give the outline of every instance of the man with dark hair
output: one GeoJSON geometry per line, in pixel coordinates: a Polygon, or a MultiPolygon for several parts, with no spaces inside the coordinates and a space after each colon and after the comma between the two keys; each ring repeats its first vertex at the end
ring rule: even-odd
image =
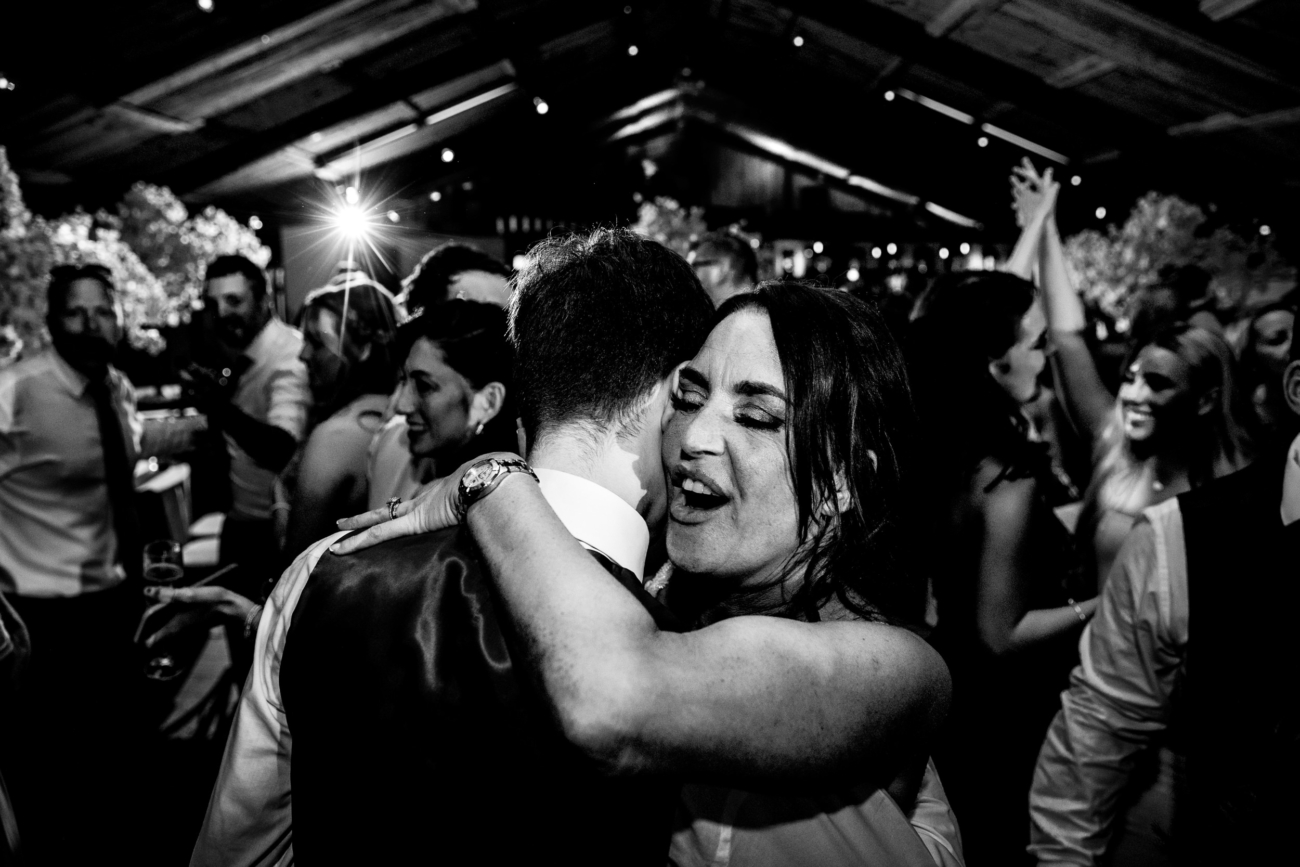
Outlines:
{"type": "Polygon", "coordinates": [[[702,237],[691,254],[690,261],[705,290],[716,307],[732,296],[751,290],[757,283],[757,258],[753,249],[745,240],[726,232],[713,232],[702,237]]]}
{"type": "Polygon", "coordinates": [[[85,863],[127,839],[124,810],[138,807],[124,802],[119,789],[129,770],[117,762],[131,750],[132,687],[141,675],[132,662],[132,633],[142,609],[139,583],[142,551],[134,497],[133,470],[138,457],[183,446],[188,430],[175,442],[167,425],[143,425],[135,410],[134,388],[112,363],[123,330],[113,279],[107,267],[92,265],[54,267],[49,277],[47,322],[53,346],[0,371],[0,588],[26,624],[34,650],[13,704],[0,713],[5,778],[11,786],[24,840],[24,855],[41,863],[85,863]]]}
{"type": "Polygon", "coordinates": [[[200,366],[192,366],[188,372],[210,424],[224,433],[229,456],[230,506],[221,534],[221,562],[245,565],[245,589],[255,594],[259,570],[278,566],[279,548],[271,516],[275,478],[285,468],[305,435],[311,399],[307,370],[301,359],[302,334],[274,317],[265,276],[257,265],[243,256],[226,255],[212,260],[205,275],[202,333],[209,339],[200,351],[200,366]]]}
{"type": "MultiPolygon", "coordinates": [[[[1300,595],[1296,574],[1300,538],[1300,341],[1296,341],[1283,376],[1283,395],[1291,414],[1285,448],[1262,455],[1252,466],[1146,510],[1128,537],[1108,577],[1099,608],[1080,641],[1081,660],[1041,750],[1030,795],[1031,851],[1040,864],[1093,865],[1105,857],[1126,793],[1145,752],[1156,747],[1185,756],[1186,774],[1169,773],[1162,811],[1172,813],[1172,822],[1147,820],[1145,828],[1126,827],[1128,863],[1146,863],[1154,858],[1174,863],[1235,864],[1287,863],[1295,855],[1286,829],[1300,810],[1295,778],[1300,769],[1300,711],[1292,684],[1298,662],[1293,623],[1300,595]],[[1198,615],[1194,637],[1189,637],[1190,602],[1195,599],[1198,615]]],[[[1166,771],[1178,763],[1168,755],[1160,760],[1166,771]]]]}
{"type": "Polygon", "coordinates": [[[436,247],[425,255],[403,282],[404,291],[401,299],[411,314],[454,298],[461,298],[505,307],[508,302],[510,269],[491,256],[471,246],[457,242],[447,242],[436,247]]]}
{"type": "MultiPolygon", "coordinates": [[[[447,834],[491,848],[491,862],[516,863],[540,854],[562,854],[568,864],[661,864],[668,847],[674,788],[662,781],[603,779],[557,732],[513,661],[509,633],[497,619],[488,582],[468,536],[447,532],[405,539],[349,557],[322,556],[336,535],[312,547],[282,576],[261,619],[251,671],[192,864],[269,864],[293,851],[305,863],[410,863],[452,846],[447,834]],[[503,797],[515,802],[507,834],[500,832],[503,797]]],[[[661,518],[666,498],[659,457],[659,432],[672,370],[695,351],[707,330],[713,311],[686,262],[663,246],[623,230],[602,230],[590,236],[548,240],[535,248],[520,278],[511,316],[517,373],[537,473],[555,510],[602,564],[669,629],[671,618],[640,586],[650,534],[645,517],[661,518]]]]}

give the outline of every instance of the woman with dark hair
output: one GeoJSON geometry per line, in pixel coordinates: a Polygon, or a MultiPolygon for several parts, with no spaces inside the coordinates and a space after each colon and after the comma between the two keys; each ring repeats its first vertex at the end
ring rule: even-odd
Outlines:
{"type": "MultiPolygon", "coordinates": [[[[537,679],[571,743],[615,774],[659,774],[709,783],[686,788],[669,859],[679,864],[961,864],[956,824],[916,727],[910,745],[877,751],[901,711],[863,699],[902,674],[887,656],[854,663],[856,649],[882,629],[892,634],[923,617],[924,582],[909,569],[908,445],[913,436],[911,400],[900,352],[876,313],[849,295],[787,283],[766,283],[723,304],[703,348],[677,370],[661,439],[668,503],[667,566],[647,584],[692,631],[662,632],[632,594],[590,595],[610,577],[562,528],[536,486],[526,481],[497,489],[493,515],[469,526],[499,581],[549,594],[545,606],[505,593],[508,614],[528,640],[537,679]],[[768,689],[719,709],[711,684],[733,666],[761,667],[768,689]],[[736,720],[781,706],[774,730],[743,734],[736,720]],[[790,744],[790,731],[804,731],[809,714],[818,720],[816,743],[790,744]],[[787,638],[801,648],[797,662],[779,651],[787,638]],[[810,682],[817,682],[815,703],[804,701],[810,682]],[[782,641],[757,638],[774,627],[782,641]]],[[[421,495],[425,530],[450,524],[460,472],[421,495]]]]}
{"type": "Polygon", "coordinates": [[[909,335],[909,365],[922,425],[930,535],[936,542],[927,552],[938,605],[938,623],[933,639],[952,670],[954,690],[953,712],[938,759],[963,822],[965,844],[975,863],[1014,864],[1023,861],[1027,835],[1025,800],[1038,748],[1076,658],[1074,643],[1096,605],[1069,533],[1052,512],[1067,496],[1052,467],[1045,443],[1038,441],[1024,411],[1039,394],[1038,379],[1045,365],[1045,319],[1032,284],[1012,274],[982,272],[942,277],[921,297],[909,335]]]}
{"type": "Polygon", "coordinates": [[[301,358],[307,366],[317,424],[302,448],[288,496],[289,516],[284,552],[288,561],[316,540],[333,531],[336,519],[354,513],[367,503],[367,451],[371,440],[380,427],[396,379],[399,360],[396,349],[397,309],[393,298],[381,285],[352,272],[307,296],[298,319],[304,337],[301,358]]]}
{"type": "Polygon", "coordinates": [[[1262,453],[1268,453],[1270,443],[1283,437],[1292,416],[1279,386],[1290,352],[1294,329],[1295,313],[1300,294],[1292,290],[1284,297],[1260,308],[1251,316],[1246,328],[1240,358],[1243,387],[1253,410],[1253,428],[1262,453]]]}

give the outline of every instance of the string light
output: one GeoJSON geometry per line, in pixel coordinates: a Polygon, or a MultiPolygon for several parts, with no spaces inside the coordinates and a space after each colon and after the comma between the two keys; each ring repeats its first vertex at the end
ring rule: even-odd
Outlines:
{"type": "Polygon", "coordinates": [[[249,218],[248,223],[249,227],[255,231],[263,228],[263,222],[258,215],[254,215],[249,218]]]}
{"type": "Polygon", "coordinates": [[[1081,176],[1077,175],[1072,175],[1070,182],[1072,186],[1079,186],[1081,183],[1081,176]]]}
{"type": "Polygon", "coordinates": [[[884,94],[884,100],[893,102],[896,97],[896,93],[892,90],[887,90],[884,94]]]}
{"type": "Polygon", "coordinates": [[[824,249],[823,243],[819,241],[815,241],[812,246],[812,248],[815,254],[821,254],[824,249]]]}
{"type": "Polygon", "coordinates": [[[534,103],[536,112],[540,115],[544,115],[549,111],[549,107],[548,103],[539,97],[535,97],[533,101],[534,103]]]}
{"type": "Polygon", "coordinates": [[[348,186],[345,190],[344,198],[348,205],[356,205],[359,201],[360,196],[357,187],[353,186],[348,186]]]}
{"type": "Polygon", "coordinates": [[[355,204],[348,204],[338,209],[333,215],[333,224],[350,240],[358,240],[367,236],[373,227],[365,211],[355,204]]]}
{"type": "Polygon", "coordinates": [[[628,55],[635,57],[639,52],[638,47],[634,44],[628,46],[627,51],[628,55]]]}
{"type": "Polygon", "coordinates": [[[211,12],[214,8],[214,0],[197,0],[198,8],[205,12],[211,12]]]}
{"type": "Polygon", "coordinates": [[[450,148],[443,148],[441,152],[441,160],[445,163],[451,163],[455,158],[454,151],[450,148]]]}
{"type": "Polygon", "coordinates": [[[6,76],[0,75],[0,90],[6,90],[11,91],[15,89],[15,83],[7,78],[6,76]]]}
{"type": "Polygon", "coordinates": [[[969,255],[971,249],[971,245],[966,242],[962,242],[959,247],[960,255],[969,255]]]}
{"type": "Polygon", "coordinates": [[[858,268],[854,267],[850,267],[846,274],[846,279],[850,282],[857,282],[860,278],[860,272],[858,268]]]}
{"type": "Polygon", "coordinates": [[[884,254],[880,247],[873,247],[871,251],[872,257],[878,259],[884,254]]]}
{"type": "Polygon", "coordinates": [[[439,202],[442,198],[442,194],[439,190],[435,190],[429,193],[429,197],[430,201],[435,202],[439,202]]]}
{"type": "Polygon", "coordinates": [[[389,210],[386,215],[389,221],[393,223],[399,223],[401,218],[399,213],[395,210],[389,210]]]}
{"type": "Polygon", "coordinates": [[[1106,217],[1107,211],[1105,207],[1098,207],[1095,212],[1095,215],[1098,220],[1104,219],[1106,217]]]}
{"type": "Polygon", "coordinates": [[[1270,226],[1266,224],[1259,225],[1258,233],[1262,236],[1269,236],[1272,230],[1270,226]]]}
{"type": "Polygon", "coordinates": [[[886,245],[886,251],[890,256],[894,255],[898,252],[898,248],[896,244],[891,242],[886,245]]]}
{"type": "Polygon", "coordinates": [[[977,145],[981,148],[985,148],[989,143],[989,139],[985,136],[980,136],[977,140],[977,145]]]}
{"type": "Polygon", "coordinates": [[[800,35],[796,35],[793,39],[793,43],[796,48],[804,46],[804,38],[800,35]]]}
{"type": "Polygon", "coordinates": [[[938,254],[941,259],[946,260],[950,257],[950,252],[947,247],[943,247],[939,250],[938,254]]]}

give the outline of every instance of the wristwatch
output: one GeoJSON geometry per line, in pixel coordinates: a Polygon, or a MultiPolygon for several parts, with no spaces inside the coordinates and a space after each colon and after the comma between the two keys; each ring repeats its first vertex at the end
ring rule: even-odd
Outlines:
{"type": "Polygon", "coordinates": [[[514,458],[506,459],[488,458],[473,463],[462,477],[459,484],[456,505],[456,513],[459,522],[463,523],[469,506],[495,489],[508,474],[525,472],[538,482],[537,477],[530,466],[522,459],[514,458]]]}

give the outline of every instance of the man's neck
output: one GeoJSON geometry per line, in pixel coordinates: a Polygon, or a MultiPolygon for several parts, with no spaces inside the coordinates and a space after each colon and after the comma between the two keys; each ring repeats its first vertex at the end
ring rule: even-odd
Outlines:
{"type": "Polygon", "coordinates": [[[639,441],[625,442],[613,435],[590,436],[585,433],[557,431],[542,438],[529,453],[529,463],[536,468],[565,472],[592,482],[617,495],[649,522],[658,521],[660,516],[651,514],[655,497],[650,493],[654,487],[653,477],[645,477],[649,471],[661,476],[659,455],[655,453],[652,466],[647,463],[646,450],[639,441]]]}

